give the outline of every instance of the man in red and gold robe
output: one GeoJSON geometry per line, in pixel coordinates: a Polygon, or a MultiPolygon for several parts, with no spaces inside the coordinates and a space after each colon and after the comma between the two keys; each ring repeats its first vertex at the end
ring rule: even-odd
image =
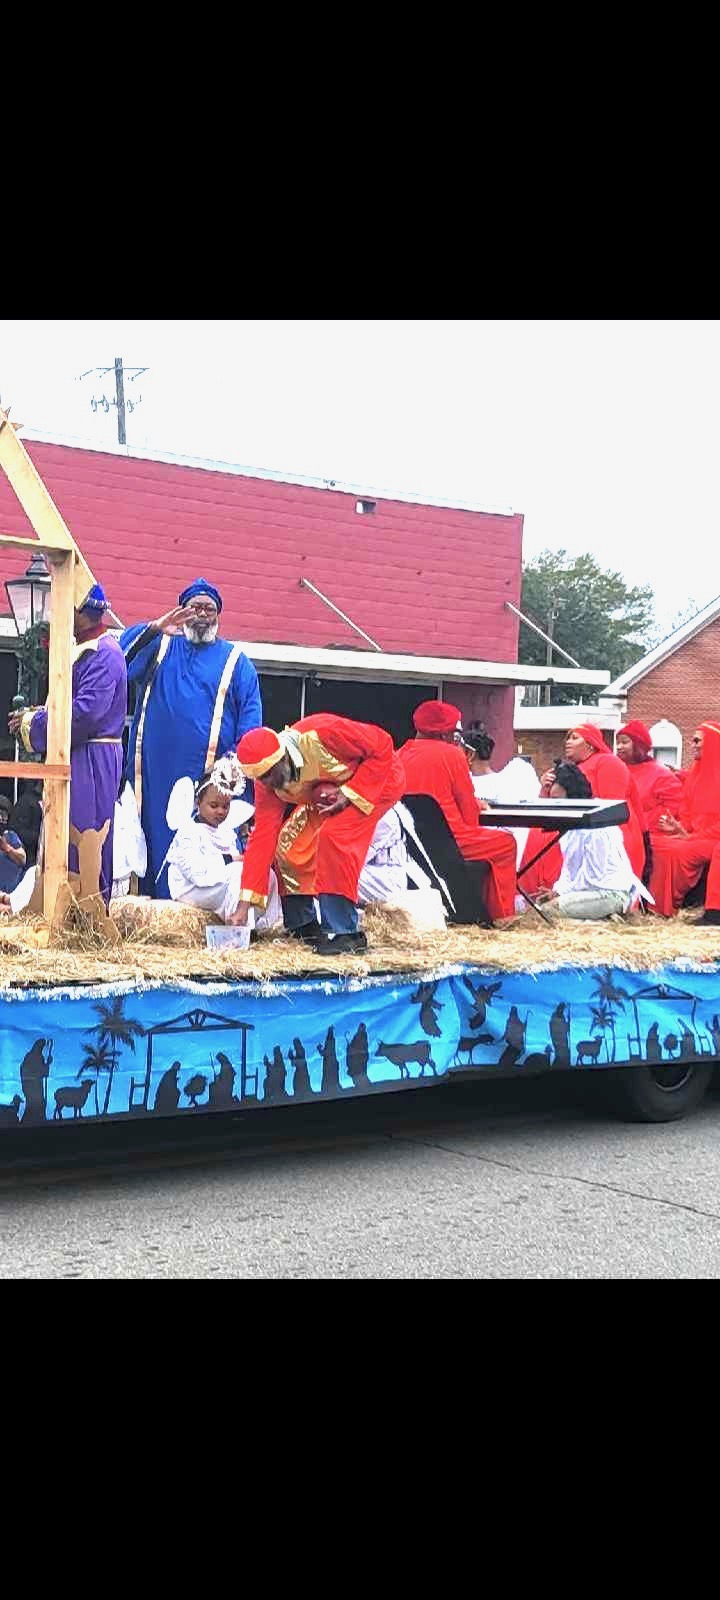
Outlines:
{"type": "Polygon", "coordinates": [[[365,935],[358,930],[357,909],[358,881],[378,819],[398,801],[405,786],[404,771],[386,730],[328,713],[319,713],[302,719],[278,733],[264,726],[245,733],[236,749],[245,776],[255,779],[256,822],[244,855],[240,905],[232,921],[246,923],[249,905],[266,906],[270,866],[275,862],[281,891],[285,924],[296,936],[314,944],[320,954],[350,953],[367,948],[365,935]],[[337,786],[336,798],[322,795],[322,782],[337,786]],[[313,898],[320,899],[320,924],[316,919],[313,898]]]}
{"type": "Polygon", "coordinates": [[[515,908],[516,873],[516,848],[514,839],[508,832],[481,827],[478,822],[479,804],[474,792],[467,759],[455,740],[461,721],[459,709],[445,702],[428,701],[420,704],[412,715],[417,737],[402,745],[399,754],[406,773],[404,793],[429,795],[437,802],[464,858],[470,861],[487,860],[490,870],[487,894],[487,908],[491,920],[512,916],[515,908]]]}

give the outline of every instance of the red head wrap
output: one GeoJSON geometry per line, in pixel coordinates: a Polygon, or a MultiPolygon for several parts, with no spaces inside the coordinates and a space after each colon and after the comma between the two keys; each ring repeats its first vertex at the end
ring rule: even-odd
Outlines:
{"type": "Polygon", "coordinates": [[[237,755],[245,777],[260,778],[274,765],[282,759],[285,747],[280,736],[274,731],[264,726],[250,730],[244,734],[237,746],[237,755]]]}
{"type": "Polygon", "coordinates": [[[455,730],[461,721],[461,713],[457,707],[446,702],[433,700],[420,703],[413,712],[413,721],[416,731],[420,733],[446,733],[455,730]]]}
{"type": "Polygon", "coordinates": [[[703,746],[701,756],[693,762],[685,782],[684,803],[691,820],[709,813],[720,813],[720,725],[714,722],[704,722],[698,725],[703,735],[703,746]]]}
{"type": "Polygon", "coordinates": [[[638,720],[631,720],[623,727],[618,730],[618,734],[626,736],[647,753],[652,749],[652,737],[647,727],[638,720]]]}
{"type": "Polygon", "coordinates": [[[595,751],[601,753],[609,753],[608,747],[601,731],[598,727],[590,723],[578,725],[571,731],[581,736],[595,751]]]}

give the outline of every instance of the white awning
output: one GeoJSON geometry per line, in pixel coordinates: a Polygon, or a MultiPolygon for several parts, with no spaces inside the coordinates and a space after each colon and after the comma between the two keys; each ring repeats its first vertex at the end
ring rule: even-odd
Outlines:
{"type": "Polygon", "coordinates": [[[551,682],[566,685],[578,684],[604,686],[610,682],[610,673],[605,671],[443,657],[419,656],[370,651],[319,648],[241,640],[243,650],[259,671],[301,675],[317,674],[322,677],[371,681],[386,680],[411,683],[448,682],[486,683],[504,686],[551,682]]]}

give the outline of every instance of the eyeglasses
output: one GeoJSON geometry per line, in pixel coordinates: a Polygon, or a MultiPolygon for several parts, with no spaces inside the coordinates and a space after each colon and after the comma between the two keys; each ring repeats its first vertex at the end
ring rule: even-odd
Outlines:
{"type": "Polygon", "coordinates": [[[196,616],[204,615],[214,619],[217,615],[217,609],[214,605],[196,604],[192,608],[196,616]]]}

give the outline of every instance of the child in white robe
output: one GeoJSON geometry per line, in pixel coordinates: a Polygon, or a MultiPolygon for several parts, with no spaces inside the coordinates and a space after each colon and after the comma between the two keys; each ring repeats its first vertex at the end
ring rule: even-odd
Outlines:
{"type": "MultiPolygon", "coordinates": [[[[237,837],[237,819],[231,820],[229,816],[233,790],[223,773],[221,763],[217,763],[213,771],[204,775],[195,788],[195,809],[191,818],[178,828],[168,853],[168,886],[173,900],[217,913],[224,923],[231,923],[238,906],[242,876],[242,856],[237,837]]],[[[254,922],[260,932],[282,925],[282,912],[276,875],[270,871],[268,906],[254,922]]],[[[246,814],[251,814],[254,808],[246,806],[246,814]]]]}
{"type": "Polygon", "coordinates": [[[366,860],[361,872],[358,885],[358,901],[360,905],[383,901],[407,889],[407,853],[400,821],[394,806],[380,818],[371,840],[366,860]]]}

